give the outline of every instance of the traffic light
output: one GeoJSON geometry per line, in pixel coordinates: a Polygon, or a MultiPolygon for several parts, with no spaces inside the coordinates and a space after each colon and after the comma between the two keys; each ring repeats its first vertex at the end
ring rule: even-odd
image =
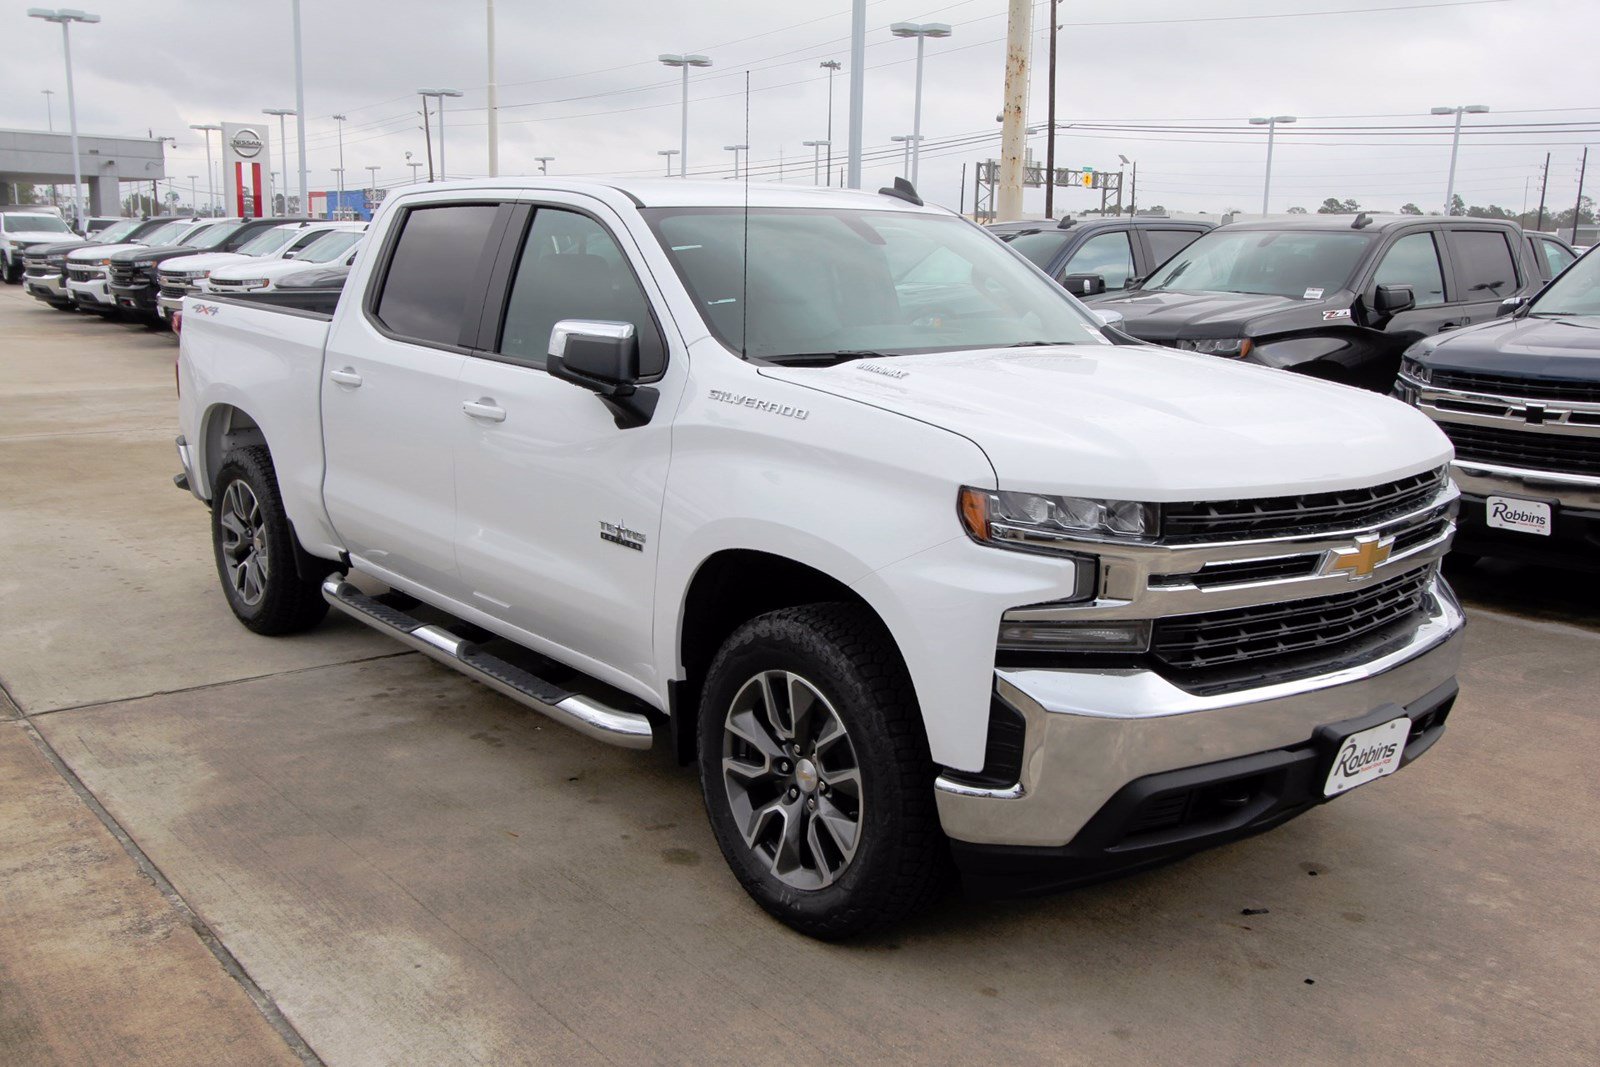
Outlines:
{"type": "Polygon", "coordinates": [[[1095,173],[1092,168],[1085,167],[1082,173],[1082,184],[1084,188],[1093,188],[1095,180],[1095,173]]]}

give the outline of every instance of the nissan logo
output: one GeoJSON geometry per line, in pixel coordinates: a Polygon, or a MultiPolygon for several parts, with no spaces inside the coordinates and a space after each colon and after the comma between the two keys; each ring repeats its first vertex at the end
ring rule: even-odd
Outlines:
{"type": "Polygon", "coordinates": [[[242,128],[236,132],[231,140],[230,145],[236,154],[245,158],[251,158],[259,154],[262,148],[262,142],[258,132],[250,128],[242,128]]]}

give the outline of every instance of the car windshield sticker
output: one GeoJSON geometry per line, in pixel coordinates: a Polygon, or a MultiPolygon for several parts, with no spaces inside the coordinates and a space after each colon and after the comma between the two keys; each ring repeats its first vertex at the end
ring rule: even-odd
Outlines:
{"type": "Polygon", "coordinates": [[[1320,299],[1323,295],[1324,290],[1321,288],[1309,287],[1304,290],[1304,299],[1320,299]]]}

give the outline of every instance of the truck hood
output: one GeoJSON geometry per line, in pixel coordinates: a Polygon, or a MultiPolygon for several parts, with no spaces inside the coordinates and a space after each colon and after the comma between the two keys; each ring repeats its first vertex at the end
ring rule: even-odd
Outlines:
{"type": "Polygon", "coordinates": [[[968,437],[987,453],[1002,488],[1158,502],[1277,495],[1361,487],[1432,469],[1449,461],[1452,446],[1428,418],[1398,401],[1366,391],[1265,368],[1144,346],[1084,345],[897,356],[842,364],[827,368],[763,367],[765,375],[905,415],[968,437]]]}
{"type": "Polygon", "coordinates": [[[162,262],[162,270],[181,271],[213,270],[236,263],[251,261],[253,257],[245,256],[238,253],[209,252],[190,255],[162,262]]]}
{"type": "Polygon", "coordinates": [[[81,248],[74,252],[69,253],[68,258],[70,262],[86,262],[109,258],[117,253],[147,247],[139,242],[102,245],[92,245],[81,248]]]}
{"type": "Polygon", "coordinates": [[[14,247],[44,243],[59,242],[65,237],[72,236],[58,231],[7,231],[0,235],[14,247]]]}
{"type": "Polygon", "coordinates": [[[1498,319],[1424,341],[1409,353],[1431,368],[1535,378],[1600,381],[1600,316],[1566,316],[1555,318],[1528,317],[1498,319]]]}
{"type": "Polygon", "coordinates": [[[276,279],[314,269],[326,268],[329,264],[321,263],[311,263],[290,259],[272,259],[268,260],[248,260],[244,262],[226,264],[214,270],[223,278],[230,280],[240,280],[248,278],[276,279]]]}
{"type": "Polygon", "coordinates": [[[27,251],[30,255],[51,257],[65,254],[88,247],[102,247],[95,242],[82,239],[77,239],[66,241],[32,246],[27,251]]]}
{"type": "Polygon", "coordinates": [[[1162,342],[1183,338],[1245,337],[1257,335],[1263,328],[1275,330],[1286,328],[1281,320],[1304,320],[1306,325],[1320,325],[1323,306],[1350,308],[1349,294],[1337,289],[1316,299],[1256,294],[1183,291],[1136,291],[1091,300],[1095,310],[1114,310],[1124,314],[1126,331],[1143,340],[1162,342]]]}

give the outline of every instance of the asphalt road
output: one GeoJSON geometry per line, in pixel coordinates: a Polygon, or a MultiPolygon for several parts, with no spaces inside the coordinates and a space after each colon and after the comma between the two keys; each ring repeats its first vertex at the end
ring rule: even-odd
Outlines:
{"type": "Polygon", "coordinates": [[[422,658],[336,617],[311,634],[281,641],[252,636],[232,620],[216,587],[203,508],[174,488],[172,337],[50,310],[11,287],[0,289],[0,883],[0,1063],[377,1063],[680,1062],[1586,1063],[1599,1061],[1600,795],[1593,764],[1600,739],[1600,580],[1490,563],[1456,575],[1472,614],[1462,695],[1443,741],[1419,763],[1268,834],[1143,875],[1039,901],[977,904],[955,896],[893,935],[840,947],[810,942],[775,924],[746,899],[716,853],[691,774],[656,753],[626,753],[589,742],[422,658]]]}

